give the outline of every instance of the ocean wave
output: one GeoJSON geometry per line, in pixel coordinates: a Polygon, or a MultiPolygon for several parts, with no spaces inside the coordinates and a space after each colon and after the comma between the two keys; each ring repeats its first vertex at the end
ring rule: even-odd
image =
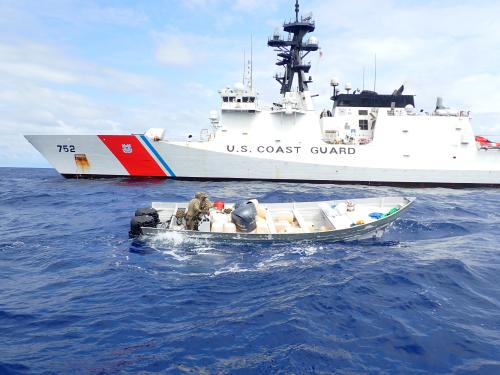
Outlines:
{"type": "Polygon", "coordinates": [[[498,314],[500,308],[498,238],[500,193],[494,189],[407,189],[380,187],[248,182],[204,182],[161,180],[64,180],[51,170],[23,170],[1,169],[0,194],[2,237],[0,244],[0,332],[0,373],[130,373],[138,372],[249,373],[497,373],[500,368],[498,314]],[[267,202],[394,195],[417,196],[417,201],[380,239],[344,242],[246,243],[199,240],[177,233],[132,240],[128,238],[130,218],[137,207],[148,206],[151,201],[187,200],[198,190],[207,191],[211,197],[231,201],[251,197],[267,202]]]}

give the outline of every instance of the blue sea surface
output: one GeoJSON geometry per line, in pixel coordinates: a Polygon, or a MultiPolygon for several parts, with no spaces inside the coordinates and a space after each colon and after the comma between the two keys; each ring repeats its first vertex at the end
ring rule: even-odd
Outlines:
{"type": "Polygon", "coordinates": [[[65,180],[53,170],[0,168],[0,374],[114,374],[118,373],[243,374],[500,374],[500,189],[418,189],[320,184],[245,182],[194,182],[148,179],[65,180]],[[160,236],[144,241],[128,239],[129,222],[135,208],[148,206],[153,201],[185,201],[197,191],[207,191],[212,199],[231,201],[252,196],[263,202],[318,200],[396,195],[417,196],[416,204],[379,240],[338,243],[306,242],[262,244],[193,240],[181,235],[160,236]]]}

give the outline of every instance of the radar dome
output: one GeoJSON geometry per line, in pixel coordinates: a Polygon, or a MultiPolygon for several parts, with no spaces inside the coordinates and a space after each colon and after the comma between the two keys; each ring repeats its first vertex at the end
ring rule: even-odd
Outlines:
{"type": "Polygon", "coordinates": [[[345,89],[348,90],[352,90],[352,84],[348,82],[348,83],[345,84],[345,89]]]}
{"type": "Polygon", "coordinates": [[[239,91],[243,91],[245,88],[244,84],[240,82],[234,84],[234,90],[239,91]]]}
{"type": "Polygon", "coordinates": [[[306,42],[310,45],[317,45],[318,43],[318,39],[316,37],[312,36],[308,39],[308,42],[306,42]]]}
{"type": "Polygon", "coordinates": [[[333,86],[337,86],[339,85],[339,81],[338,78],[334,77],[332,79],[331,77],[330,85],[333,86]]]}
{"type": "Polygon", "coordinates": [[[405,107],[405,111],[409,114],[413,112],[414,108],[414,106],[410,104],[407,104],[405,107]]]}
{"type": "Polygon", "coordinates": [[[311,21],[313,18],[313,13],[311,12],[309,12],[303,15],[302,20],[308,22],[306,21],[311,21]]]}

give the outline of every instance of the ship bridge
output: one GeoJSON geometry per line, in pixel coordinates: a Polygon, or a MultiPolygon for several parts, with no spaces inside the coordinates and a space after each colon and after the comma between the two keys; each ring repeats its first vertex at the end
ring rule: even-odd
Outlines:
{"type": "Polygon", "coordinates": [[[235,87],[227,87],[224,89],[219,91],[222,100],[221,109],[224,112],[230,111],[237,112],[248,112],[252,113],[258,111],[259,111],[258,100],[258,95],[250,88],[245,87],[243,84],[240,83],[233,86],[235,87]]]}

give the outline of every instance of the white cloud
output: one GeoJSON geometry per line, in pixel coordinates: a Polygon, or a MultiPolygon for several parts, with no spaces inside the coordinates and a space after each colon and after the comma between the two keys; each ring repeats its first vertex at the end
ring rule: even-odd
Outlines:
{"type": "Polygon", "coordinates": [[[192,65],[194,62],[194,55],[191,49],[187,44],[186,40],[179,36],[170,36],[160,42],[160,43],[156,50],[155,55],[156,59],[161,63],[167,65],[178,66],[182,66],[186,67],[192,65]]]}
{"type": "Polygon", "coordinates": [[[9,74],[20,78],[40,80],[57,83],[76,83],[76,77],[70,74],[43,66],[29,63],[18,62],[18,63],[2,61],[0,63],[0,73],[9,74]]]}
{"type": "Polygon", "coordinates": [[[89,22],[95,22],[127,26],[137,26],[148,22],[149,18],[144,12],[140,10],[122,7],[105,6],[93,4],[89,4],[88,7],[84,7],[84,11],[81,18],[89,22]]]}
{"type": "Polygon", "coordinates": [[[267,0],[183,0],[183,3],[189,8],[194,10],[203,9],[214,8],[220,6],[224,7],[228,9],[247,12],[260,11],[260,13],[267,13],[275,11],[278,7],[279,3],[281,3],[285,0],[275,0],[271,2],[267,0]]]}
{"type": "Polygon", "coordinates": [[[0,79],[11,81],[18,79],[22,82],[31,82],[63,84],[75,84],[83,86],[104,88],[108,90],[145,95],[158,95],[164,88],[154,78],[100,66],[96,64],[69,57],[58,48],[47,44],[29,42],[24,40],[4,41],[0,40],[0,79]]]}
{"type": "Polygon", "coordinates": [[[220,0],[183,0],[183,3],[188,7],[192,9],[205,8],[212,6],[220,2],[220,0]]]}
{"type": "MultiPolygon", "coordinates": [[[[240,68],[243,56],[243,46],[241,46],[242,41],[235,41],[234,38],[215,35],[198,34],[190,32],[183,32],[173,29],[161,32],[153,32],[152,35],[157,44],[155,55],[156,60],[162,64],[172,67],[172,71],[177,67],[189,67],[191,73],[194,72],[206,71],[209,77],[216,70],[230,71],[234,68],[236,63],[238,68],[240,68]]],[[[189,78],[189,73],[183,71],[182,74],[189,78]]]]}
{"type": "Polygon", "coordinates": [[[0,41],[0,74],[6,75],[23,79],[47,81],[57,83],[75,83],[76,77],[65,69],[63,58],[57,51],[45,45],[28,42],[23,42],[17,41],[5,42],[0,41]]]}
{"type": "Polygon", "coordinates": [[[49,18],[64,27],[66,23],[74,26],[103,24],[108,25],[131,27],[136,27],[145,24],[149,21],[149,17],[140,6],[132,7],[103,5],[100,1],[90,0],[46,0],[39,6],[40,1],[4,1],[0,3],[0,14],[2,14],[2,22],[15,28],[29,26],[33,24],[39,25],[40,19],[49,18]]]}
{"type": "Polygon", "coordinates": [[[116,70],[68,57],[59,49],[53,46],[30,42],[16,41],[14,42],[0,42],[0,128],[2,132],[0,139],[0,165],[26,165],[47,166],[42,157],[27,143],[21,134],[85,134],[108,133],[129,133],[143,131],[150,127],[168,127],[169,135],[182,136],[185,131],[180,129],[195,129],[202,126],[196,119],[207,117],[198,110],[190,110],[188,114],[176,110],[177,102],[174,97],[187,101],[187,96],[196,98],[211,95],[202,85],[189,82],[177,88],[180,92],[168,91],[168,82],[147,76],[116,70]],[[86,92],[90,90],[97,93],[97,97],[86,92]],[[136,100],[138,95],[144,96],[143,100],[136,100]]]}
{"type": "Polygon", "coordinates": [[[324,55],[318,64],[314,57],[312,73],[316,80],[314,87],[324,98],[319,100],[321,106],[327,107],[331,103],[326,99],[329,95],[329,87],[325,85],[332,76],[337,76],[344,82],[352,82],[355,88],[362,87],[362,74],[365,67],[365,88],[373,89],[374,54],[377,54],[377,91],[390,92],[404,83],[408,93],[416,94],[416,103],[419,108],[431,109],[435,105],[436,96],[442,96],[449,106],[471,110],[474,116],[473,125],[477,129],[500,133],[500,123],[491,119],[498,118],[494,113],[499,110],[497,104],[500,97],[495,88],[499,83],[500,74],[497,63],[500,58],[500,50],[492,47],[499,45],[500,26],[496,16],[500,11],[500,3],[486,1],[480,3],[441,1],[438,6],[433,2],[400,3],[394,0],[359,0],[356,5],[346,2],[326,2],[318,0],[311,4],[317,23],[317,32],[324,55]]]}
{"type": "Polygon", "coordinates": [[[271,2],[267,0],[237,0],[233,2],[233,8],[236,10],[246,11],[247,12],[259,10],[263,13],[266,13],[277,9],[278,1],[271,2]]]}
{"type": "Polygon", "coordinates": [[[469,106],[469,108],[474,108],[474,113],[489,113],[497,109],[500,102],[500,92],[498,89],[500,86],[500,74],[481,73],[464,76],[450,84],[449,96],[454,102],[458,102],[462,104],[462,106],[469,106]],[[472,87],[476,91],[470,91],[472,87]]]}

